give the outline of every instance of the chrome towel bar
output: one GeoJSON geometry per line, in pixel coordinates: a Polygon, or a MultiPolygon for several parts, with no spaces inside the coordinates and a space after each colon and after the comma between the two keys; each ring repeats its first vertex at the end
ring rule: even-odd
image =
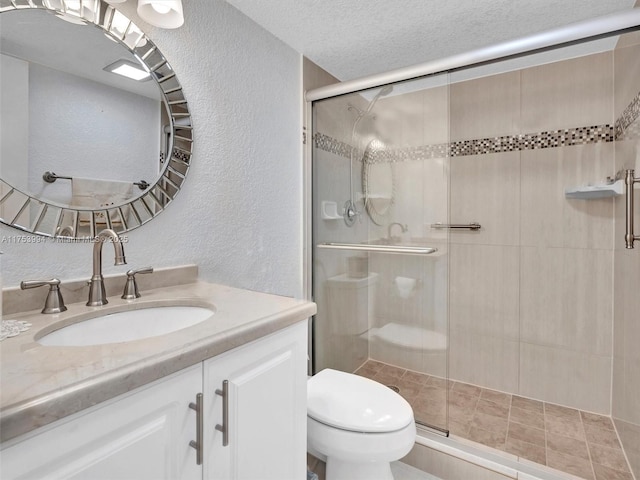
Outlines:
{"type": "Polygon", "coordinates": [[[634,183],[640,183],[640,177],[634,177],[634,169],[628,169],[625,173],[626,206],[626,226],[625,243],[627,249],[633,249],[635,240],[640,240],[640,236],[634,234],[634,183]]]}
{"type": "Polygon", "coordinates": [[[427,247],[401,246],[391,245],[360,244],[338,243],[332,243],[330,242],[317,244],[317,247],[323,249],[351,250],[358,251],[375,252],[395,254],[404,254],[425,255],[437,252],[437,248],[427,247]]]}
{"type": "Polygon", "coordinates": [[[472,222],[468,224],[444,224],[437,222],[439,223],[430,224],[431,228],[438,229],[462,229],[477,230],[481,229],[481,225],[476,222],[472,222]]]}
{"type": "MultiPolygon", "coordinates": [[[[50,183],[54,183],[57,179],[61,179],[72,180],[74,177],[58,175],[50,171],[46,171],[42,177],[45,182],[50,183]]],[[[145,190],[151,185],[143,179],[138,182],[131,182],[141,190],[145,190]]]]}

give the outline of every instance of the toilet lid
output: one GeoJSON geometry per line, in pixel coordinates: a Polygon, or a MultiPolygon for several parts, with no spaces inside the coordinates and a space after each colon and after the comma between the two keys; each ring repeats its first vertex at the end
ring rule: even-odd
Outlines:
{"type": "Polygon", "coordinates": [[[376,432],[390,432],[402,429],[413,422],[413,412],[411,407],[405,399],[389,388],[375,381],[356,375],[330,369],[325,369],[309,379],[307,383],[308,416],[322,423],[338,428],[351,431],[375,433],[376,432]]]}

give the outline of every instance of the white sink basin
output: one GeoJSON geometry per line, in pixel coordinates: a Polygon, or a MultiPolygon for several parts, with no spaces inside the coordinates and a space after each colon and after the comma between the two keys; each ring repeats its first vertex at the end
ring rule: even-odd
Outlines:
{"type": "Polygon", "coordinates": [[[210,318],[216,311],[212,308],[193,306],[159,306],[113,313],[108,313],[81,321],[52,332],[37,340],[41,345],[50,346],[85,346],[127,342],[162,335],[173,332],[192,326],[210,318]]]}

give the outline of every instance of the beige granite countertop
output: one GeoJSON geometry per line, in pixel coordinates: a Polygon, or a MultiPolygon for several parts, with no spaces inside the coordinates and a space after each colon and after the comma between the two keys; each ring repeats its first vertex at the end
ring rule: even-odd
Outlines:
{"type": "Polygon", "coordinates": [[[102,307],[87,307],[82,303],[69,304],[67,312],[47,316],[36,311],[12,315],[4,319],[24,320],[33,324],[30,330],[0,343],[0,441],[5,441],[185,368],[305,319],[316,313],[316,305],[311,302],[201,282],[149,290],[138,300],[123,300],[118,297],[109,297],[109,304],[102,307]],[[76,347],[56,347],[39,345],[37,339],[59,327],[89,317],[97,311],[101,314],[151,306],[160,306],[168,304],[214,306],[216,311],[212,317],[196,325],[165,335],[123,343],[76,347]]]}

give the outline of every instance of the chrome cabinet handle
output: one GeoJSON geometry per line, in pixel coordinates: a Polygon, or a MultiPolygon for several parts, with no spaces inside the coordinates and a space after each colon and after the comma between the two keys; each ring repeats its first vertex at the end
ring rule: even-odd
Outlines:
{"type": "Polygon", "coordinates": [[[196,450],[196,461],[197,465],[202,465],[203,437],[203,427],[202,423],[203,419],[202,413],[203,409],[202,402],[203,404],[203,394],[199,392],[196,396],[196,403],[191,402],[188,407],[196,411],[196,435],[197,439],[190,441],[189,445],[196,450]]]}
{"type": "Polygon", "coordinates": [[[223,423],[215,425],[215,429],[223,433],[223,439],[222,446],[228,446],[229,442],[229,401],[228,380],[224,380],[223,383],[222,390],[216,389],[215,393],[222,397],[223,403],[223,423]]]}

